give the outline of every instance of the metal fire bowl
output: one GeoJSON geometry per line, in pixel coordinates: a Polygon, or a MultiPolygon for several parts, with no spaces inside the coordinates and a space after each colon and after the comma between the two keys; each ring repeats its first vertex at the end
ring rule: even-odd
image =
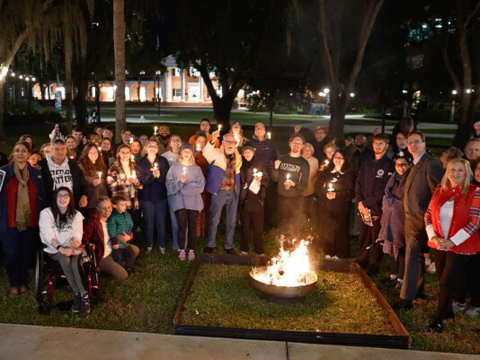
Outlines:
{"type": "Polygon", "coordinates": [[[254,273],[267,271],[267,266],[257,267],[250,272],[250,278],[253,288],[258,291],[265,300],[280,304],[291,304],[303,302],[306,296],[315,290],[318,278],[315,272],[311,271],[308,274],[308,279],[315,279],[308,284],[291,287],[271,285],[259,281],[254,277],[254,273]]]}

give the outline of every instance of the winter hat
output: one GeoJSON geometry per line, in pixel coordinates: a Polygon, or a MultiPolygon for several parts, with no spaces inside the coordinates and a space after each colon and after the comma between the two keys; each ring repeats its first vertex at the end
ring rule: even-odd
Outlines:
{"type": "Polygon", "coordinates": [[[245,145],[244,147],[243,145],[242,151],[242,155],[246,150],[250,150],[254,152],[255,154],[255,148],[253,146],[249,145],[245,145]]]}
{"type": "Polygon", "coordinates": [[[189,143],[187,142],[182,145],[180,149],[180,154],[183,150],[187,149],[191,151],[193,154],[194,152],[193,146],[189,143]]]}

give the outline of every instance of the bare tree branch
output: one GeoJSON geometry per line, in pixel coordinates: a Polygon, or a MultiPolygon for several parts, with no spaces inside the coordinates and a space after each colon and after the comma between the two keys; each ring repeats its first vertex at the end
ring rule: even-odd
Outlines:
{"type": "Polygon", "coordinates": [[[467,28],[472,18],[480,9],[480,0],[476,3],[476,4],[474,8],[471,13],[467,16],[466,17],[464,23],[465,28],[467,28]]]}
{"type": "Polygon", "coordinates": [[[445,65],[455,87],[455,88],[459,89],[462,87],[458,78],[454,71],[449,58],[448,53],[448,47],[449,41],[448,36],[445,45],[442,49],[442,53],[444,60],[445,65]]]}

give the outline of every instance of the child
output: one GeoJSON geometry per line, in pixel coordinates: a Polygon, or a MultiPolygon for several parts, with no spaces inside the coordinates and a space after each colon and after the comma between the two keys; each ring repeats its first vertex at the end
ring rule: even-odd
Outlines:
{"type": "Polygon", "coordinates": [[[133,226],[133,221],[129,213],[126,211],[127,207],[127,200],[124,195],[119,194],[113,197],[112,200],[114,210],[107,223],[109,238],[110,236],[110,244],[112,248],[112,258],[119,264],[123,266],[122,261],[125,261],[125,268],[129,274],[134,270],[135,255],[130,247],[130,243],[133,238],[133,234],[132,230],[133,226]]]}

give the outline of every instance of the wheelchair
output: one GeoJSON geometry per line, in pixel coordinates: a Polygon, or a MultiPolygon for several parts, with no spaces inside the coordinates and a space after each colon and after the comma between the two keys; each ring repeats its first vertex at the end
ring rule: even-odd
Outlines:
{"type": "MultiPolygon", "coordinates": [[[[49,315],[52,308],[58,308],[62,310],[69,310],[74,301],[54,303],[54,286],[63,280],[66,284],[66,278],[59,262],[51,258],[44,250],[45,246],[41,245],[36,253],[35,274],[35,294],[38,306],[39,313],[43,315],[49,315]]],[[[79,262],[84,274],[84,286],[88,293],[92,303],[96,300],[100,301],[98,281],[99,273],[97,260],[95,254],[95,245],[90,243],[86,243],[83,254],[79,256],[79,262]]]]}

